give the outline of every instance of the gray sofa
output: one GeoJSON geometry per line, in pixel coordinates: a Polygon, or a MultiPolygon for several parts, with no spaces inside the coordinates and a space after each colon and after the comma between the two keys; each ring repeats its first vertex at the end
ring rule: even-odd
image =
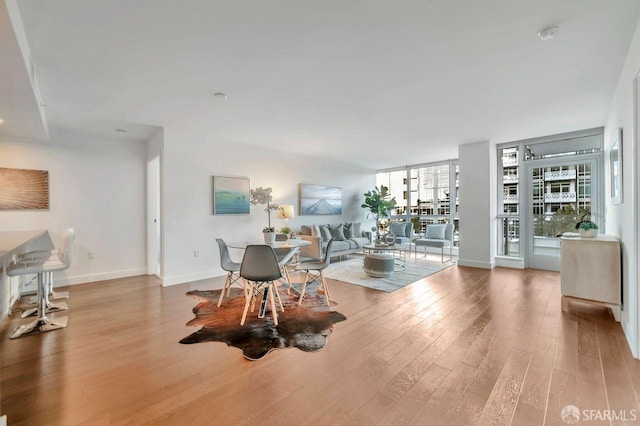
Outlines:
{"type": "Polygon", "coordinates": [[[311,242],[311,245],[302,247],[299,254],[303,257],[315,259],[322,259],[328,243],[332,239],[334,240],[331,257],[336,257],[354,253],[362,250],[362,246],[371,242],[371,232],[361,231],[361,224],[356,222],[342,224],[332,225],[303,225],[297,237],[311,242]]]}

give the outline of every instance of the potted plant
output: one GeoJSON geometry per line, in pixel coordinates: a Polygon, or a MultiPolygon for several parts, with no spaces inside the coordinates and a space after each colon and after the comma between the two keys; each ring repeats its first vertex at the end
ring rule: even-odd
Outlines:
{"type": "Polygon", "coordinates": [[[280,233],[284,234],[288,236],[291,234],[292,230],[287,226],[280,228],[280,233]]]}
{"type": "Polygon", "coordinates": [[[597,224],[590,220],[590,214],[586,214],[582,216],[580,223],[579,221],[575,228],[578,229],[581,237],[586,238],[593,238],[597,236],[598,226],[597,224]]]}
{"type": "Polygon", "coordinates": [[[265,244],[271,244],[275,243],[275,234],[276,236],[275,228],[271,226],[270,216],[272,211],[276,210],[279,206],[275,204],[271,204],[272,198],[271,193],[273,188],[264,188],[260,187],[255,189],[250,189],[250,201],[251,205],[266,204],[265,212],[267,212],[268,220],[268,227],[263,228],[263,232],[265,244]]]}
{"type": "Polygon", "coordinates": [[[388,187],[381,185],[379,189],[377,186],[374,190],[369,191],[364,194],[365,200],[361,207],[369,210],[369,214],[375,219],[376,223],[375,231],[376,235],[375,244],[384,244],[380,238],[380,221],[385,218],[389,218],[391,209],[396,206],[396,202],[395,197],[391,197],[388,191],[388,187]]]}

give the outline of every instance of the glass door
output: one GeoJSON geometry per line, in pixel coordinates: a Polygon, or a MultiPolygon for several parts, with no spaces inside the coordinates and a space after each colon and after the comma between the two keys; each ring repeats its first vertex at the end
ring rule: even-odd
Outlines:
{"type": "Polygon", "coordinates": [[[560,271],[560,236],[565,232],[577,232],[575,226],[583,215],[588,214],[602,227],[599,202],[601,186],[599,177],[598,158],[591,156],[584,156],[588,158],[576,159],[559,158],[527,161],[526,170],[528,179],[527,208],[527,230],[526,234],[527,264],[529,268],[560,271]]]}

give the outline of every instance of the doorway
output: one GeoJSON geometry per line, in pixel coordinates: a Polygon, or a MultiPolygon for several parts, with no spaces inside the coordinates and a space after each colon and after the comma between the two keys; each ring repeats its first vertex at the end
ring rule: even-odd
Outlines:
{"type": "Polygon", "coordinates": [[[162,273],[161,264],[161,202],[160,179],[160,157],[157,156],[148,161],[147,166],[147,273],[161,278],[162,273]]]}
{"type": "Polygon", "coordinates": [[[602,219],[599,214],[601,210],[600,201],[600,170],[598,157],[593,155],[581,156],[581,157],[535,160],[526,163],[527,189],[526,199],[527,219],[526,231],[524,234],[527,254],[526,261],[529,268],[560,271],[560,236],[566,232],[577,232],[575,226],[585,214],[602,227],[602,219]]]}

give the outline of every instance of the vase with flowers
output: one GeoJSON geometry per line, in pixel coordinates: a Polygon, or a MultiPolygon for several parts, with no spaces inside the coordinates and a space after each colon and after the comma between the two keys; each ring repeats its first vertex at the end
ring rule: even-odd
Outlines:
{"type": "Polygon", "coordinates": [[[272,187],[264,188],[260,187],[255,189],[250,189],[250,204],[255,205],[262,204],[266,205],[265,212],[267,212],[268,222],[267,227],[263,228],[263,232],[265,244],[271,244],[275,243],[275,235],[276,237],[275,227],[271,227],[271,220],[270,216],[272,211],[274,211],[278,208],[278,204],[271,204],[272,198],[271,191],[272,193],[272,187]]]}

